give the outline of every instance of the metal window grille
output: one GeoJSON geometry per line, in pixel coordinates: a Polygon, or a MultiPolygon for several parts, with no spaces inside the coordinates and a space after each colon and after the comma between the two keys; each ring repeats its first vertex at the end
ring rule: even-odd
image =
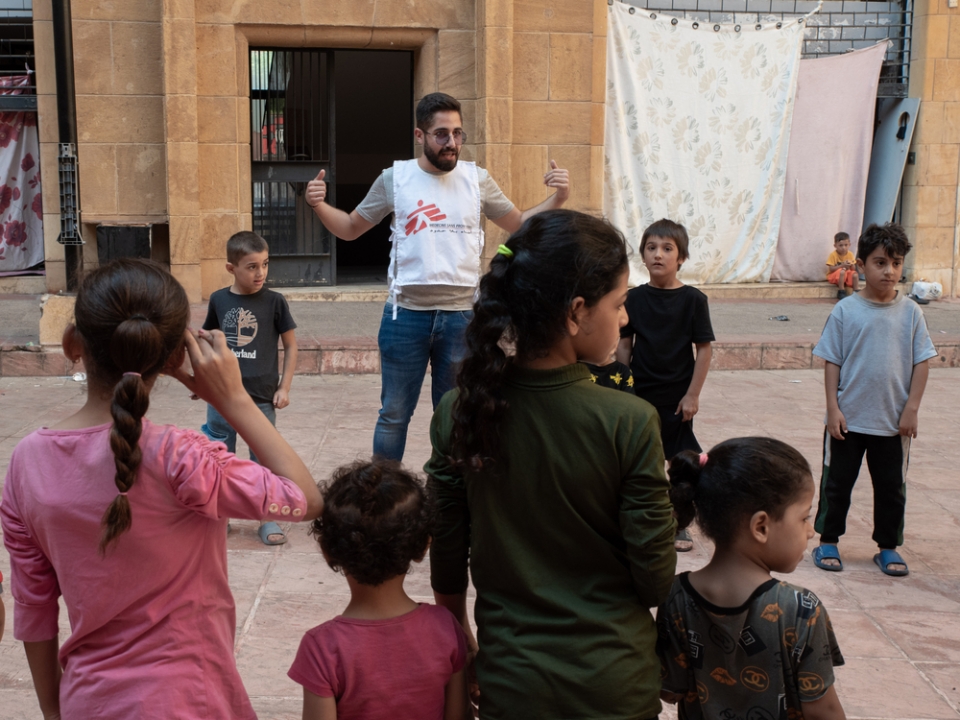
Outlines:
{"type": "Polygon", "coordinates": [[[30,71],[35,70],[32,19],[27,11],[27,15],[23,17],[0,17],[0,79],[28,75],[30,79],[25,85],[17,81],[15,93],[10,90],[4,91],[0,87],[0,111],[37,111],[36,84],[36,75],[30,71]]]}
{"type": "MultiPolygon", "coordinates": [[[[912,40],[913,0],[826,0],[820,11],[806,21],[803,57],[820,57],[839,54],[871,46],[886,38],[891,42],[882,66],[878,97],[906,97],[908,93],[910,56],[912,40]]],[[[757,23],[768,23],[805,15],[816,9],[817,0],[622,0],[636,7],[668,15],[693,19],[706,23],[733,23],[752,26],[757,23]]]]}
{"type": "Polygon", "coordinates": [[[335,203],[334,165],[332,161],[333,113],[333,52],[328,50],[250,49],[253,229],[267,240],[271,250],[271,285],[333,284],[335,241],[303,199],[306,185],[322,169],[326,171],[329,202],[335,203]]]}

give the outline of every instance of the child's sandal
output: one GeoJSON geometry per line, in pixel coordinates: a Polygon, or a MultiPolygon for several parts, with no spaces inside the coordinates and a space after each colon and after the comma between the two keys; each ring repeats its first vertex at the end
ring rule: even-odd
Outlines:
{"type": "Polygon", "coordinates": [[[909,574],[909,570],[905,562],[896,550],[886,549],[881,549],[879,553],[874,556],[874,561],[884,574],[891,576],[905,576],[909,574]],[[904,569],[893,569],[889,566],[898,564],[902,565],[904,569]]]}
{"type": "Polygon", "coordinates": [[[842,571],[843,567],[842,561],[837,546],[829,544],[823,544],[814,549],[812,556],[815,566],[826,571],[837,572],[842,571]],[[829,564],[823,561],[828,560],[836,560],[836,564],[829,564]]]}

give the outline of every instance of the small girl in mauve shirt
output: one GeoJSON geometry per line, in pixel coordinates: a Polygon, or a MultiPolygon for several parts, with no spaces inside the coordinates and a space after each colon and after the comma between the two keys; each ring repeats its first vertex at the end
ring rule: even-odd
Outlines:
{"type": "Polygon", "coordinates": [[[464,668],[467,658],[466,637],[454,615],[444,608],[415,602],[405,592],[402,584],[412,562],[422,562],[430,543],[433,523],[433,505],[419,481],[393,461],[378,460],[341,467],[323,492],[324,510],[311,529],[330,568],[345,573],[352,597],[342,614],[306,632],[288,676],[304,687],[303,720],[465,720],[471,716],[464,668]]]}
{"type": "Polygon", "coordinates": [[[256,718],[234,661],[235,607],[227,578],[226,527],[228,518],[306,520],[318,516],[323,503],[309,471],[244,390],[237,360],[220,331],[188,332],[189,302],[183,289],[164,267],[149,261],[124,259],[97,268],[83,278],[75,302],[75,322],[64,331],[63,351],[72,362],[82,360],[88,376],[87,403],[70,417],[28,435],[14,448],[0,506],[4,543],[10,555],[15,637],[23,642],[43,717],[81,720],[122,718],[157,719],[256,718]],[[264,466],[238,458],[196,431],[152,424],[146,417],[152,387],[161,373],[173,375],[192,393],[216,407],[248,443],[264,466]],[[60,595],[69,613],[71,632],[63,646],[58,648],[60,595]],[[181,366],[189,353],[192,376],[181,366]]]}

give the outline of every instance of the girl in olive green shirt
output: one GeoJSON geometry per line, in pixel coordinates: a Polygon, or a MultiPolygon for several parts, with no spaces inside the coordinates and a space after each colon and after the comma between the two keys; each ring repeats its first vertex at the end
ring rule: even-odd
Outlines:
{"type": "Polygon", "coordinates": [[[430,554],[433,589],[438,603],[451,609],[459,619],[475,652],[481,718],[646,720],[659,714],[659,665],[655,652],[656,628],[649,609],[665,599],[673,580],[676,561],[673,522],[656,411],[641,399],[595,386],[584,363],[606,364],[619,340],[619,328],[626,322],[627,260],[622,235],[606,222],[579,213],[561,210],[536,214],[501,248],[481,282],[475,315],[466,333],[468,351],[456,387],[442,399],[431,424],[433,455],[425,467],[438,500],[439,521],[430,554]],[[476,590],[477,640],[473,638],[465,607],[469,567],[476,590]]]}

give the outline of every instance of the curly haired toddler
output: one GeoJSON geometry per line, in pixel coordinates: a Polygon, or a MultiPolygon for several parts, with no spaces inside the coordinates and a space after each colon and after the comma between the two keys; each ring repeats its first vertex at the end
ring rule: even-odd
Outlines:
{"type": "Polygon", "coordinates": [[[422,562],[430,543],[433,520],[433,504],[419,481],[394,461],[378,460],[347,465],[337,470],[324,492],[324,511],[311,528],[331,569],[345,573],[352,598],[341,615],[306,632],[288,676],[304,687],[304,720],[359,718],[366,720],[462,720],[469,717],[465,673],[466,639],[455,617],[446,609],[413,601],[405,592],[402,584],[412,562],[422,562]]]}

